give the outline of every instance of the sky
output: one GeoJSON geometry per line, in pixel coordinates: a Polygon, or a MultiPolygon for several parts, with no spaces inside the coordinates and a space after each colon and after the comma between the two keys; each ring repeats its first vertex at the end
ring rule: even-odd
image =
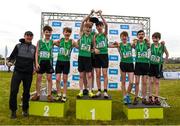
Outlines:
{"type": "Polygon", "coordinates": [[[98,10],[102,10],[102,14],[107,15],[133,16],[138,16],[143,17],[143,16],[151,18],[151,35],[155,32],[160,32],[162,35],[162,40],[166,41],[166,46],[168,50],[171,57],[180,57],[180,36],[179,32],[180,26],[180,16],[178,16],[180,9],[178,0],[89,0],[91,1],[85,0],[2,0],[0,6],[0,53],[3,57],[6,44],[8,48],[8,57],[12,51],[14,47],[18,42],[19,38],[23,37],[25,31],[29,30],[33,32],[34,34],[33,44],[37,45],[36,44],[40,36],[41,12],[48,12],[71,13],[76,13],[89,14],[92,9],[98,10]]]}

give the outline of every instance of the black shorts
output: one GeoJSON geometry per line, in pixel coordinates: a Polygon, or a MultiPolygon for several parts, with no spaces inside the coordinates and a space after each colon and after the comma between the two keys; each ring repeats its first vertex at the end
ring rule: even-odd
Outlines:
{"type": "Polygon", "coordinates": [[[91,57],[92,65],[93,69],[95,66],[95,54],[93,53],[91,53],[91,57]]]}
{"type": "Polygon", "coordinates": [[[137,75],[148,75],[149,71],[149,63],[142,63],[136,62],[135,65],[135,69],[134,74],[137,75]]]}
{"type": "Polygon", "coordinates": [[[134,72],[134,64],[132,63],[128,63],[120,62],[120,68],[122,72],[134,72]]]}
{"type": "Polygon", "coordinates": [[[57,61],[55,70],[56,74],[60,73],[61,75],[61,73],[65,74],[69,74],[70,68],[70,61],[57,61]]]}
{"type": "Polygon", "coordinates": [[[53,70],[52,62],[49,60],[41,60],[39,66],[40,64],[40,69],[36,72],[39,74],[41,74],[45,73],[50,74],[54,73],[54,68],[53,70]]]}
{"type": "Polygon", "coordinates": [[[96,54],[95,57],[95,68],[108,68],[109,65],[108,54],[96,54]]]}
{"type": "Polygon", "coordinates": [[[78,71],[81,72],[91,72],[92,70],[92,64],[91,57],[87,57],[79,56],[78,59],[78,71]]]}
{"type": "Polygon", "coordinates": [[[161,78],[162,69],[162,65],[160,64],[150,64],[149,75],[151,77],[161,78]]]}

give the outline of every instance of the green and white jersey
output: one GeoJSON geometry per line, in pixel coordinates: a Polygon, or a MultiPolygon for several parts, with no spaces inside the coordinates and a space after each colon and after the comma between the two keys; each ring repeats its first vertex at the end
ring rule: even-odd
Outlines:
{"type": "Polygon", "coordinates": [[[49,42],[47,42],[44,40],[40,39],[39,41],[38,54],[38,62],[40,63],[41,60],[52,60],[52,52],[53,44],[53,40],[49,40],[49,42]]]}
{"type": "Polygon", "coordinates": [[[70,56],[72,48],[72,41],[70,38],[66,43],[65,38],[62,38],[60,41],[59,47],[58,58],[57,60],[62,61],[70,61],[70,56]]]}
{"type": "Polygon", "coordinates": [[[104,33],[100,33],[96,35],[96,48],[99,49],[100,53],[98,54],[108,54],[108,40],[106,36],[105,37],[104,33]]]}
{"type": "Polygon", "coordinates": [[[126,43],[125,46],[122,42],[121,44],[120,42],[119,51],[121,58],[121,62],[128,63],[133,63],[132,50],[131,44],[130,43],[126,43]]]}
{"type": "Polygon", "coordinates": [[[145,63],[149,63],[148,52],[148,47],[145,41],[144,41],[141,43],[138,41],[135,48],[136,54],[136,62],[145,63]]]}
{"type": "Polygon", "coordinates": [[[162,64],[163,62],[163,56],[164,50],[164,46],[160,44],[158,44],[158,48],[157,46],[156,48],[154,42],[151,46],[151,50],[150,63],[153,64],[162,64]]]}
{"type": "Polygon", "coordinates": [[[93,39],[93,35],[91,34],[87,36],[88,35],[83,34],[80,39],[79,44],[79,56],[87,57],[91,57],[91,51],[93,39]]]}

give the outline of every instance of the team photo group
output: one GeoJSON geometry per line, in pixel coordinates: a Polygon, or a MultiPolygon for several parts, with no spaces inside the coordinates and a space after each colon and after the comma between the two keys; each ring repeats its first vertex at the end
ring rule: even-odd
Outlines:
{"type": "Polygon", "coordinates": [[[73,31],[72,27],[63,27],[63,34],[61,38],[57,40],[52,40],[52,36],[53,28],[48,25],[44,26],[42,30],[43,35],[41,39],[37,41],[37,45],[35,47],[32,43],[34,34],[30,31],[26,31],[24,34],[24,38],[20,39],[18,45],[17,43],[8,60],[7,65],[10,66],[14,65],[15,66],[11,81],[11,85],[9,103],[9,107],[11,111],[11,118],[16,118],[17,102],[17,96],[21,80],[23,83],[22,108],[24,117],[29,115],[28,108],[29,110],[29,100],[36,101],[40,100],[41,92],[41,86],[43,74],[46,74],[47,86],[47,98],[48,102],[66,102],[68,98],[67,97],[68,92],[67,91],[68,75],[70,71],[71,52],[73,48],[77,48],[79,50],[78,55],[79,88],[79,93],[77,94],[77,98],[83,98],[83,96],[87,96],[90,98],[95,99],[101,97],[106,99],[110,98],[110,94],[108,91],[108,69],[109,65],[108,48],[115,48],[119,51],[120,59],[119,68],[122,81],[117,83],[121,85],[121,89],[123,96],[122,101],[125,105],[129,104],[136,105],[140,102],[145,105],[160,105],[159,94],[159,87],[160,79],[162,76],[163,63],[168,61],[169,54],[164,41],[161,40],[161,33],[157,32],[153,33],[151,37],[146,36],[144,29],[137,31],[137,37],[130,42],[128,41],[129,35],[127,31],[122,31],[119,35],[121,41],[115,40],[112,42],[108,42],[108,24],[103,16],[102,11],[91,10],[90,14],[82,20],[79,33],[80,38],[76,41],[70,38],[73,31]],[[30,90],[33,76],[37,74],[36,87],[36,92],[30,99],[30,90]],[[55,70],[53,67],[53,48],[56,45],[59,49],[55,70]],[[53,72],[56,76],[56,96],[52,96],[52,86],[53,84],[52,77],[53,72]],[[138,96],[140,90],[139,88],[140,82],[142,85],[142,102],[138,96]],[[135,85],[135,94],[132,100],[130,96],[134,83],[135,85]],[[93,90],[94,81],[96,79],[97,91],[93,90]],[[128,76],[129,83],[126,89],[126,76],[128,76]],[[103,76],[103,86],[101,86],[101,76],[103,76]],[[95,25],[96,31],[91,29],[95,25]],[[59,85],[63,80],[63,86],[59,85]],[[165,54],[165,58],[163,58],[163,54],[165,54]]]}

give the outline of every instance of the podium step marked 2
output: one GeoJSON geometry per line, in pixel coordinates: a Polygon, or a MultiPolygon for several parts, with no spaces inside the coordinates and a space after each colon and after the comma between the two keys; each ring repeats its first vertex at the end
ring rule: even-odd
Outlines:
{"type": "Polygon", "coordinates": [[[141,103],[137,104],[139,105],[131,105],[133,104],[125,105],[123,106],[123,110],[129,120],[140,119],[163,119],[163,107],[162,107],[159,105],[145,105],[141,103]]]}
{"type": "Polygon", "coordinates": [[[76,101],[76,119],[91,120],[111,120],[112,112],[112,101],[111,97],[107,99],[106,98],[105,100],[103,96],[98,98],[90,98],[87,96],[83,96],[83,98],[77,98],[76,101]]]}
{"type": "Polygon", "coordinates": [[[29,104],[30,104],[29,109],[29,113],[30,115],[41,116],[57,117],[63,117],[65,116],[67,111],[69,107],[69,103],[68,99],[65,103],[61,102],[49,102],[47,101],[47,97],[45,96],[41,96],[39,101],[30,101],[29,104]]]}

